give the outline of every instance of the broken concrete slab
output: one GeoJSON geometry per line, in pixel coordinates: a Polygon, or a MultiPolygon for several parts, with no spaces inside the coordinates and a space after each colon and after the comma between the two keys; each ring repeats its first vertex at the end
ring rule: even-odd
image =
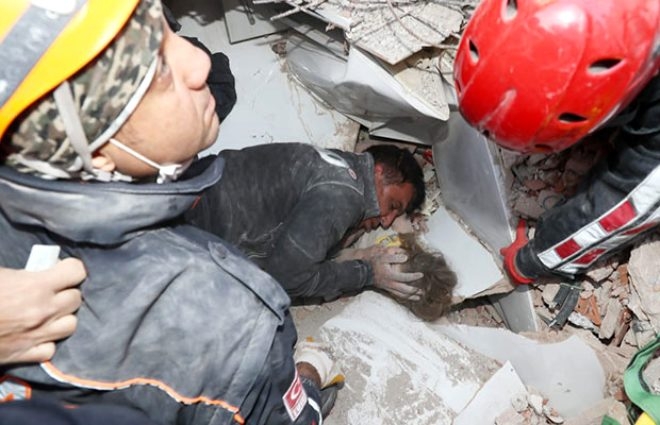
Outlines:
{"type": "MultiPolygon", "coordinates": [[[[457,111],[450,114],[448,137],[443,141],[433,145],[433,156],[445,206],[458,215],[462,221],[489,250],[493,260],[501,261],[497,255],[500,248],[507,246],[513,241],[513,233],[510,225],[512,218],[504,185],[506,173],[491,142],[468,124],[457,111]]],[[[507,296],[494,299],[500,312],[513,331],[532,331],[537,329],[537,325],[531,296],[527,289],[518,289],[507,296]]],[[[442,240],[443,235],[438,232],[434,239],[442,240]]],[[[469,253],[467,256],[463,261],[469,261],[469,253]]],[[[508,280],[502,273],[502,279],[508,280]]]]}
{"type": "Polygon", "coordinates": [[[518,394],[527,392],[525,386],[511,364],[507,361],[481,388],[476,394],[474,398],[454,420],[453,425],[491,424],[511,406],[510,402],[513,397],[518,394]]]}
{"type": "Polygon", "coordinates": [[[444,202],[447,208],[457,213],[470,229],[496,254],[501,248],[509,245],[513,240],[513,234],[509,224],[512,220],[504,183],[504,170],[501,166],[490,142],[463,119],[459,112],[451,112],[449,120],[449,132],[446,139],[433,145],[433,155],[444,202]]]}
{"type": "MultiPolygon", "coordinates": [[[[604,396],[604,372],[593,350],[575,336],[557,343],[541,343],[500,328],[486,328],[421,322],[402,306],[385,296],[369,291],[350,299],[344,299],[319,306],[294,307],[292,311],[300,337],[313,336],[329,342],[347,378],[345,387],[340,392],[335,409],[325,423],[336,425],[349,423],[382,424],[397,424],[412,423],[424,425],[451,423],[459,418],[466,420],[485,414],[482,407],[493,404],[489,394],[500,394],[494,388],[508,394],[505,408],[511,406],[511,400],[521,393],[520,385],[503,364],[510,362],[523,386],[539,392],[557,412],[555,418],[569,418],[600,402],[604,396]]],[[[503,410],[489,412],[498,416],[503,410]]],[[[530,404],[525,414],[534,409],[530,404]]],[[[465,423],[490,423],[473,421],[465,423]]]]}
{"type": "Polygon", "coordinates": [[[312,329],[309,310],[302,310],[306,317],[303,321],[297,318],[301,308],[294,308],[294,315],[301,339],[311,333],[330,343],[336,357],[346,376],[346,385],[340,392],[333,412],[323,423],[330,424],[351,424],[356,423],[382,425],[409,423],[413,417],[415,424],[426,425],[448,424],[472,399],[481,386],[501,367],[500,363],[466,348],[434,330],[396,302],[376,292],[366,292],[337,306],[342,310],[323,323],[316,323],[317,329],[312,329]]]}
{"type": "Polygon", "coordinates": [[[570,417],[578,414],[604,398],[605,380],[603,369],[594,350],[575,335],[559,343],[540,343],[504,329],[438,325],[432,325],[440,332],[452,338],[471,349],[502,362],[510,361],[525,384],[536,389],[549,399],[551,404],[563,417],[570,417]]]}
{"type": "MultiPolygon", "coordinates": [[[[478,2],[474,0],[466,0],[449,3],[442,1],[385,2],[357,1],[347,2],[335,0],[283,0],[293,8],[273,17],[274,20],[300,12],[316,17],[328,23],[332,27],[344,29],[346,39],[349,43],[366,51],[389,64],[394,65],[427,47],[448,48],[455,48],[462,28],[478,2]]],[[[278,3],[282,0],[255,0],[256,4],[267,3],[278,3]]]]}

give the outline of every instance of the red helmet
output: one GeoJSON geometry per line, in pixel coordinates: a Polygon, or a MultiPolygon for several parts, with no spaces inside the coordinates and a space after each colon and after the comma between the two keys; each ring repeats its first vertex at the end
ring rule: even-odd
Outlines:
{"type": "Polygon", "coordinates": [[[455,62],[454,75],[460,110],[467,121],[502,146],[522,152],[541,152],[560,151],[575,143],[625,107],[657,72],[660,64],[660,0],[482,0],[466,28],[460,44],[455,62]]]}

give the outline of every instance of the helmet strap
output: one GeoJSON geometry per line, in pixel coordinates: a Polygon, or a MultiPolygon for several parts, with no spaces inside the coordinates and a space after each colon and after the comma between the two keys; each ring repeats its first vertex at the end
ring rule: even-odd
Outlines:
{"type": "Polygon", "coordinates": [[[54,99],[63,122],[65,131],[72,146],[82,160],[84,169],[89,172],[93,172],[91,152],[88,143],[72,93],[70,85],[68,81],[63,81],[54,91],[54,99]]]}
{"type": "Polygon", "coordinates": [[[176,181],[190,165],[194,159],[191,159],[182,164],[168,164],[162,165],[148,158],[114,138],[110,138],[109,143],[113,145],[139,160],[158,170],[157,184],[175,181],[176,181]]]}

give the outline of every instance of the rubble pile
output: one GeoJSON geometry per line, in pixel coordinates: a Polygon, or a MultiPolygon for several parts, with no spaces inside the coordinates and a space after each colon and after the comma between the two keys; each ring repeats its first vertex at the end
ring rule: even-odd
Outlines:
{"type": "MultiPolygon", "coordinates": [[[[616,357],[611,363],[610,395],[622,401],[623,397],[621,377],[623,370],[634,353],[653,339],[660,329],[660,297],[657,290],[657,280],[660,275],[660,242],[657,235],[640,241],[629,250],[625,250],[608,259],[588,272],[581,282],[545,281],[534,287],[533,297],[536,311],[548,329],[571,332],[576,329],[587,330],[601,345],[599,352],[616,357]]],[[[598,133],[571,149],[557,154],[519,155],[503,151],[501,157],[506,169],[510,170],[510,205],[514,215],[527,220],[532,232],[536,221],[544,212],[575,193],[591,169],[612,150],[610,133],[598,133]]]]}
{"type": "Polygon", "coordinates": [[[548,400],[533,390],[528,390],[528,393],[522,393],[517,395],[511,399],[511,406],[508,408],[495,419],[495,425],[530,425],[553,424],[560,424],[564,423],[564,418],[560,415],[548,404],[548,400]]]}
{"type": "Polygon", "coordinates": [[[502,150],[501,156],[505,170],[511,170],[510,183],[510,203],[512,211],[521,218],[532,220],[538,219],[541,214],[576,192],[578,185],[598,161],[610,151],[612,147],[609,142],[609,133],[599,133],[585,140],[581,143],[565,151],[554,154],[543,154],[523,155],[502,150]]]}

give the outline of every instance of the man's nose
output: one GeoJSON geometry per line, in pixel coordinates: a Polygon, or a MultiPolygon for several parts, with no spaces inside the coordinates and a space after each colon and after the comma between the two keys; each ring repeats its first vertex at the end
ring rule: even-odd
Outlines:
{"type": "Polygon", "coordinates": [[[397,215],[395,211],[393,211],[388,214],[384,216],[382,216],[380,222],[381,226],[385,229],[388,229],[391,225],[395,219],[397,215]]]}

